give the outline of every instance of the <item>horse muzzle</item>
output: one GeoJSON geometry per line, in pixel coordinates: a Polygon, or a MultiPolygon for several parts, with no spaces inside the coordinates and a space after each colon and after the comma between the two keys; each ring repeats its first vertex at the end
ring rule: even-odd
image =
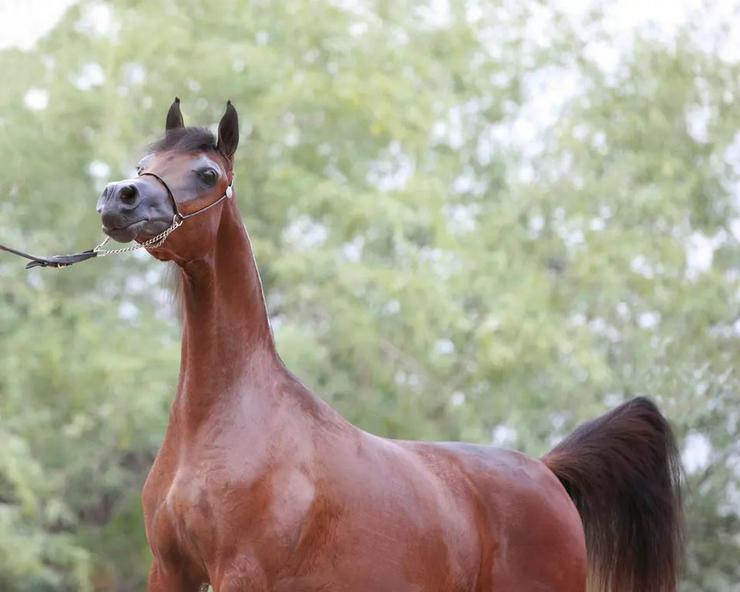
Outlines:
{"type": "Polygon", "coordinates": [[[107,184],[98,201],[97,210],[101,215],[102,229],[105,234],[118,242],[124,243],[132,241],[141,235],[156,236],[170,225],[175,212],[172,204],[164,188],[143,178],[135,178],[107,184]]]}

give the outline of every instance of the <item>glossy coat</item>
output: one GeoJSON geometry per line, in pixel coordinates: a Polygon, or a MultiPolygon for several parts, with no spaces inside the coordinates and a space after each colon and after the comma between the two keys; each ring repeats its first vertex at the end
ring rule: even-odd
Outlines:
{"type": "MultiPolygon", "coordinates": [[[[653,406],[643,400],[600,419],[602,427],[584,432],[576,448],[566,441],[542,461],[517,452],[470,444],[400,441],[376,437],[350,424],[286,369],[276,353],[255,259],[235,199],[188,221],[151,255],[180,265],[184,313],[180,378],[163,443],[146,482],[142,495],[147,535],[154,557],[148,592],[194,592],[209,582],[216,592],[546,592],[586,592],[587,566],[586,538],[579,510],[598,527],[616,516],[608,488],[634,496],[636,463],[627,462],[618,483],[591,483],[587,471],[579,471],[579,449],[590,448],[597,459],[609,464],[611,455],[624,454],[600,436],[605,425],[631,446],[624,418],[636,421],[642,431],[636,436],[658,450],[645,469],[665,476],[672,461],[669,435],[647,426],[643,416],[653,418],[653,406]],[[573,504],[591,500],[602,495],[607,507],[589,511],[573,504]]],[[[235,110],[229,123],[226,114],[213,149],[181,150],[183,142],[164,142],[144,166],[167,179],[182,211],[194,210],[221,195],[232,176],[232,158],[238,139],[235,110]],[[217,165],[220,181],[205,191],[190,174],[195,161],[217,165]]],[[[617,590],[645,592],[657,567],[636,568],[629,556],[615,567],[596,562],[617,590]]],[[[658,592],[675,590],[675,565],[660,565],[658,592]]],[[[671,475],[657,490],[665,499],[655,501],[680,511],[671,475]]],[[[680,529],[677,515],[670,515],[666,526],[637,537],[674,536],[680,529]]],[[[168,113],[168,129],[182,127],[178,101],[168,113]]]]}

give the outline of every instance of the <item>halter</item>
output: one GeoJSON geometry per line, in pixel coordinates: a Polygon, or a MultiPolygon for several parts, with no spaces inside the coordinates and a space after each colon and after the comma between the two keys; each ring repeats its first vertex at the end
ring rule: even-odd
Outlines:
{"type": "Polygon", "coordinates": [[[172,202],[176,213],[173,220],[173,224],[179,221],[181,225],[183,221],[202,213],[222,202],[223,200],[231,198],[233,195],[233,175],[223,195],[218,199],[212,203],[196,211],[189,214],[184,214],[180,213],[177,202],[170,188],[163,178],[156,173],[148,171],[139,172],[139,176],[151,176],[160,182],[163,186],[172,202]]]}
{"type": "Polygon", "coordinates": [[[26,270],[35,267],[46,267],[63,268],[92,258],[132,252],[144,248],[157,248],[163,245],[167,238],[188,219],[205,212],[227,199],[233,198],[233,174],[224,194],[212,203],[192,213],[182,214],[167,182],[159,174],[148,171],[140,172],[138,176],[150,176],[156,179],[165,189],[175,211],[171,225],[161,233],[146,241],[132,246],[116,249],[107,250],[103,248],[109,241],[111,237],[106,237],[103,241],[92,249],[75,254],[44,257],[37,257],[0,244],[0,249],[10,253],[31,260],[26,266],[26,270]]]}

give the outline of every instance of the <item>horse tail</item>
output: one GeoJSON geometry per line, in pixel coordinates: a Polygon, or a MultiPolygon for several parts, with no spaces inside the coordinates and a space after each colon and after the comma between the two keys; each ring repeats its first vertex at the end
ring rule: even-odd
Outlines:
{"type": "Polygon", "coordinates": [[[600,592],[676,592],[683,551],[683,518],[681,498],[681,471],[680,458],[671,428],[656,406],[647,398],[637,397],[602,416],[580,426],[541,460],[559,479],[572,499],[582,519],[588,553],[590,589],[600,592]]]}

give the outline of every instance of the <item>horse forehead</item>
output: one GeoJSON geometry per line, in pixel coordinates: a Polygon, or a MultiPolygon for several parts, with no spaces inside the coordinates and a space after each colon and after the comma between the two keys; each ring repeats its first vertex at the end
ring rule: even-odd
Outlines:
{"type": "Polygon", "coordinates": [[[204,168],[208,166],[212,166],[218,170],[223,171],[223,167],[216,154],[202,151],[194,152],[180,152],[166,151],[145,156],[141,161],[147,169],[170,175],[184,174],[194,169],[204,168]]]}

